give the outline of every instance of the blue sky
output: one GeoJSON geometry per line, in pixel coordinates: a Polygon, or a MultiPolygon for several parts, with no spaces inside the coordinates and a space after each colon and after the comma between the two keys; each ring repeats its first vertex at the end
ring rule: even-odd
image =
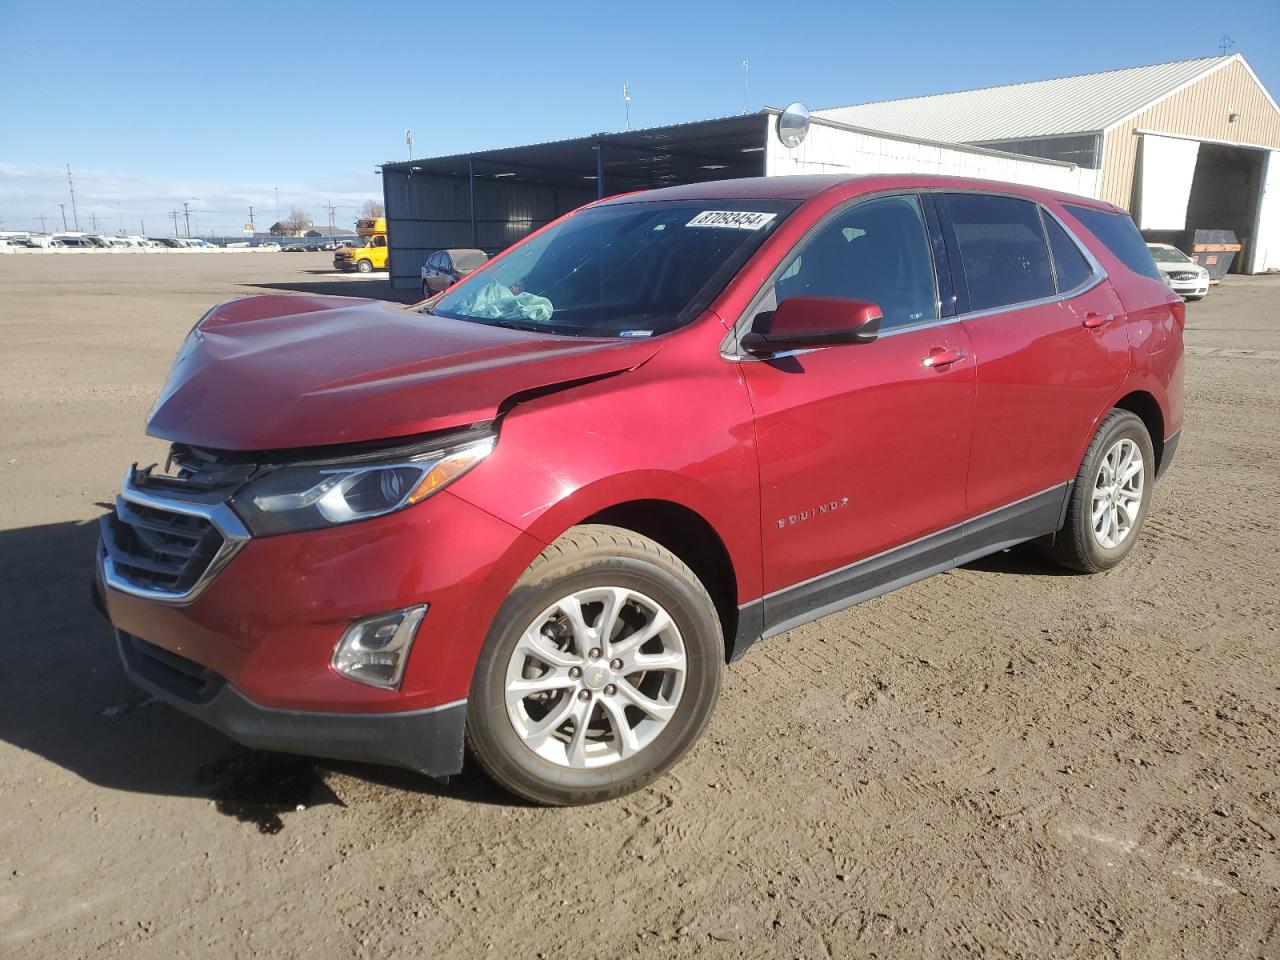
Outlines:
{"type": "Polygon", "coordinates": [[[83,227],[96,212],[100,226],[162,233],[170,210],[185,199],[196,209],[198,229],[238,229],[251,202],[261,224],[275,218],[275,187],[284,209],[297,204],[320,221],[330,200],[345,223],[363,199],[381,195],[375,164],[405,157],[404,127],[413,128],[418,156],[552,139],[623,127],[621,84],[630,83],[634,127],[739,113],[744,103],[742,58],[750,59],[750,108],[800,101],[822,107],[1213,55],[1227,33],[1274,95],[1280,95],[1280,1],[1134,3],[778,2],[460,2],[436,4],[381,2],[61,3],[0,2],[0,230],[38,227],[41,212],[60,227],[59,201],[66,203],[65,163],[73,165],[83,227]]]}

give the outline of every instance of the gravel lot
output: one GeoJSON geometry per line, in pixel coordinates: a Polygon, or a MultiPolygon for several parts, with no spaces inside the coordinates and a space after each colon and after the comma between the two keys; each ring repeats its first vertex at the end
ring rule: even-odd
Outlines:
{"type": "Polygon", "coordinates": [[[130,460],[161,458],[164,448],[142,436],[145,415],[186,330],[214,301],[276,289],[388,295],[385,282],[327,276],[327,255],[0,257],[0,898],[0,957],[523,957],[1280,957],[1280,673],[1276,653],[1280,615],[1280,276],[1229,279],[1188,312],[1187,425],[1176,463],[1158,490],[1143,540],[1125,565],[1102,577],[1063,576],[1023,549],[988,559],[772,639],[729,670],[720,708],[705,739],[672,774],[635,796],[590,809],[544,810],[514,804],[471,772],[444,786],[395,771],[253,754],[134,690],[121,675],[106,626],[88,605],[95,524],[130,460]]]}

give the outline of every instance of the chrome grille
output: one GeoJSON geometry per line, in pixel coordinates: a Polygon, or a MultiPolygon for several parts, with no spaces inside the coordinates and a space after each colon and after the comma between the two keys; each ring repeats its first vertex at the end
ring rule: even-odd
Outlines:
{"type": "Polygon", "coordinates": [[[131,503],[121,498],[117,500],[115,513],[105,518],[105,526],[110,528],[111,537],[104,536],[104,544],[118,573],[140,588],[181,594],[191,589],[208,567],[224,543],[223,537],[208,518],[131,503]]]}
{"type": "Polygon", "coordinates": [[[150,471],[131,471],[112,512],[100,520],[102,570],[107,586],[122,592],[164,602],[183,603],[194,599],[250,537],[240,520],[223,501],[224,491],[201,489],[199,483],[190,483],[189,497],[178,496],[174,488],[188,485],[184,481],[152,476],[150,471]]]}

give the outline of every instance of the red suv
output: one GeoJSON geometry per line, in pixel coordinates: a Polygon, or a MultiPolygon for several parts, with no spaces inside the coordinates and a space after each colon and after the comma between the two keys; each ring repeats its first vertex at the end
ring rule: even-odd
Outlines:
{"type": "Polygon", "coordinates": [[[1093,573],[1119,564],[1140,536],[1154,481],[1172,460],[1182,420],[1183,302],[1165,285],[1130,217],[1107,203],[1014,185],[915,176],[755,178],[658,190],[594,203],[542,229],[442,294],[412,308],[334,297],[265,295],[214,307],[191,330],[149,419],[149,432],[174,444],[165,467],[134,468],[101,531],[99,586],[129,676],[160,698],[253,747],[396,764],[441,777],[460,771],[466,750],[500,785],[551,805],[599,800],[635,789],[671,766],[703,731],[719,694],[722,669],[760,639],[996,550],[1033,539],[1066,568],[1093,573]]]}

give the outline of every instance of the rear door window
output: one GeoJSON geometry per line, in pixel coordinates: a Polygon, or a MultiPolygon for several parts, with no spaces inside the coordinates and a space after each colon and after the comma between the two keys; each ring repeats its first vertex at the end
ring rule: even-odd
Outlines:
{"type": "Polygon", "coordinates": [[[1126,213],[1110,212],[1067,203],[1066,209],[1078,220],[1127,267],[1135,273],[1157,280],[1163,280],[1160,272],[1156,266],[1150,251],[1132,220],[1126,213]]]}
{"type": "Polygon", "coordinates": [[[1044,212],[1043,219],[1053,259],[1058,293],[1066,293],[1083,286],[1092,276],[1093,268],[1075,243],[1052,215],[1044,212]]]}
{"type": "Polygon", "coordinates": [[[938,303],[931,251],[919,199],[911,195],[884,197],[859,203],[836,215],[807,238],[799,251],[791,255],[773,289],[777,304],[791,297],[839,297],[878,304],[883,314],[882,329],[938,319],[938,303]]]}
{"type": "Polygon", "coordinates": [[[1054,296],[1056,292],[1052,267],[1037,205],[1029,200],[978,194],[952,194],[946,196],[946,204],[954,231],[969,295],[969,309],[973,311],[993,309],[1054,296]]]}

